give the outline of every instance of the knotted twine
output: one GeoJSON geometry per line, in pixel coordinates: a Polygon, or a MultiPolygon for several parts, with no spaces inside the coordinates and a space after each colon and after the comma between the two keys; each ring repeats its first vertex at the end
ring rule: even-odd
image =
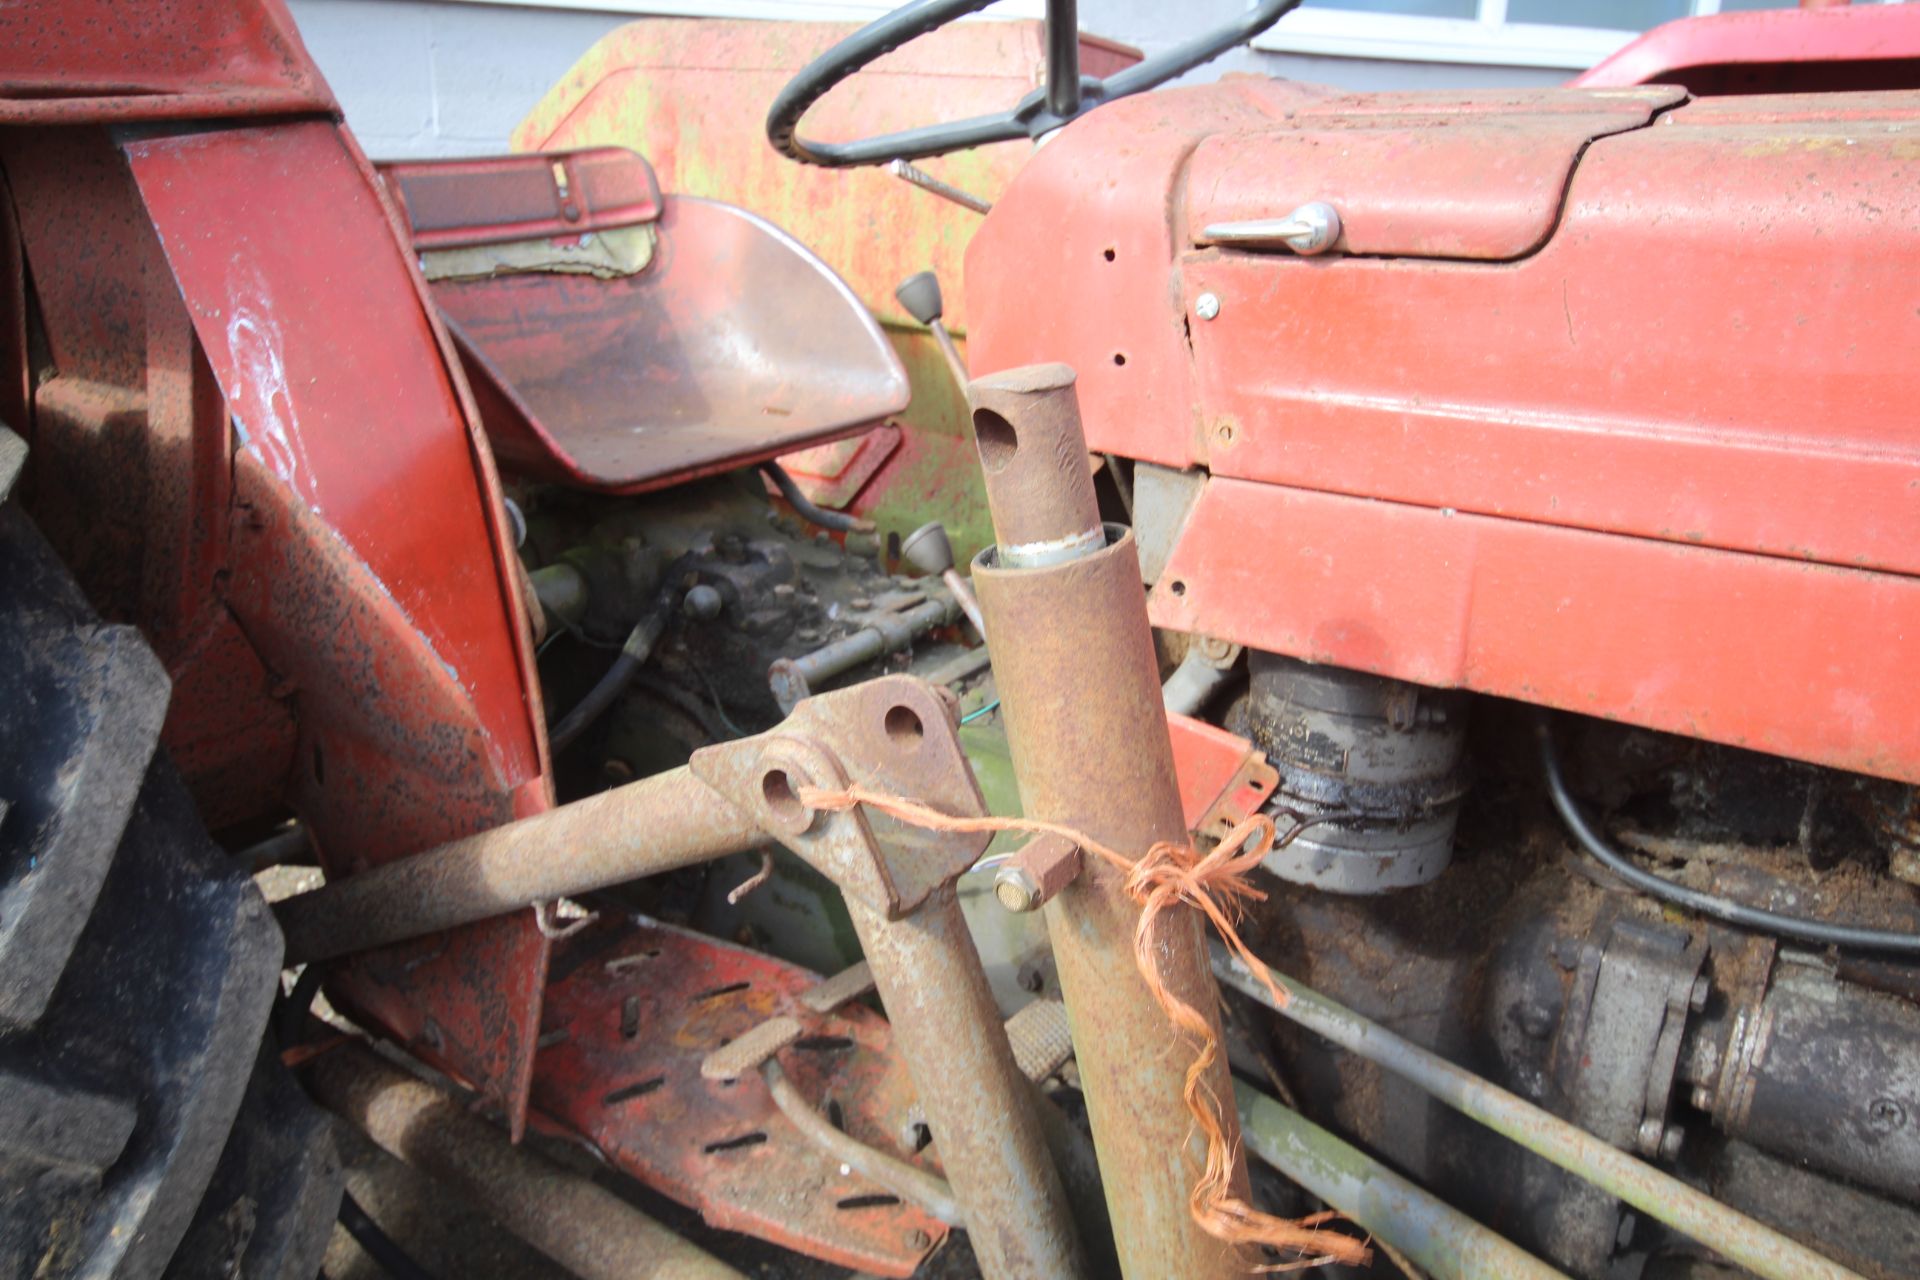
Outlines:
{"type": "Polygon", "coordinates": [[[1290,995],[1240,937],[1236,925],[1247,904],[1267,897],[1248,877],[1272,849],[1285,846],[1320,819],[1299,819],[1281,837],[1272,818],[1259,813],[1239,823],[1203,855],[1189,842],[1158,841],[1137,861],[1066,825],[1025,818],[953,816],[908,799],[853,784],[837,791],[804,785],[796,789],[800,803],[820,811],[841,812],[863,805],[921,829],[961,833],[1016,831],[1060,836],[1125,873],[1124,891],[1142,909],[1134,933],[1135,964],[1155,998],[1177,1030],[1197,1047],[1184,1079],[1183,1099],[1207,1145],[1203,1170],[1190,1195],[1190,1213],[1206,1233],[1235,1246],[1263,1245],[1282,1251],[1289,1260],[1260,1270],[1290,1270],[1336,1262],[1363,1266],[1371,1256],[1363,1241],[1317,1227],[1331,1215],[1317,1214],[1297,1222],[1262,1213],[1232,1191],[1232,1171],[1237,1152],[1228,1138],[1220,1100],[1205,1077],[1221,1053],[1207,1017],[1170,990],[1156,960],[1155,923],[1163,912],[1184,904],[1202,911],[1234,955],[1265,985],[1278,1007],[1287,1004],[1290,995]]]}

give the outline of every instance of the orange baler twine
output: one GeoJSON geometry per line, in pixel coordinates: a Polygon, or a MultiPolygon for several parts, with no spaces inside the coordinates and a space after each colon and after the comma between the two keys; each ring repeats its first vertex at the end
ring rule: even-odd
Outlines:
{"type": "Polygon", "coordinates": [[[1197,1046],[1185,1076],[1183,1100],[1206,1141],[1204,1168],[1190,1195],[1190,1212],[1206,1233],[1237,1246],[1270,1246],[1287,1254],[1288,1261],[1261,1270],[1288,1270],[1336,1262],[1362,1266],[1371,1256],[1363,1240],[1316,1227],[1331,1215],[1317,1214],[1297,1222],[1262,1213],[1232,1191],[1232,1170],[1237,1153],[1227,1136],[1221,1102],[1205,1078],[1221,1052],[1207,1017],[1169,990],[1155,960],[1154,925],[1161,912],[1182,904],[1202,910],[1228,947],[1267,988],[1277,1004],[1285,1006],[1290,996],[1241,939],[1235,924],[1246,904],[1266,898],[1247,878],[1273,848],[1288,844],[1316,820],[1300,820],[1281,838],[1271,817],[1256,815],[1241,822],[1204,855],[1190,843],[1158,842],[1136,861],[1066,825],[1025,818],[953,816],[905,798],[853,785],[837,791],[801,785],[796,797],[810,808],[837,813],[862,805],[921,829],[966,833],[1014,831],[1060,836],[1126,874],[1125,891],[1142,909],[1134,934],[1135,962],[1144,980],[1174,1026],[1197,1046]]]}

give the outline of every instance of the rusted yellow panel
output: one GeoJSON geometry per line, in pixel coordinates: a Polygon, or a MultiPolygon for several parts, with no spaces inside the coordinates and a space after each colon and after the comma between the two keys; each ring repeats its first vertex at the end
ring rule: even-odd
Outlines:
{"type": "MultiPolygon", "coordinates": [[[[964,401],[923,329],[901,310],[892,290],[909,275],[932,268],[942,281],[948,328],[964,335],[963,254],[981,215],[907,184],[880,168],[829,170],[800,165],[776,153],[765,139],[764,118],[777,92],[812,59],[857,28],[850,24],[654,18],[628,23],[596,43],[513,132],[516,151],[619,144],[650,159],[665,192],[723,199],[766,217],[823,258],[882,320],[910,373],[915,400],[897,420],[905,432],[902,446],[854,503],[888,531],[902,534],[935,515],[949,522],[957,554],[968,557],[989,534],[983,491],[969,453],[964,401]]],[[[808,114],[802,132],[822,139],[843,140],[1007,109],[1038,85],[1045,63],[1042,23],[983,21],[955,24],[897,50],[834,91],[808,114]]],[[[996,200],[1033,150],[1018,140],[916,163],[934,175],[988,201],[996,200]]],[[[1137,60],[1137,53],[1100,41],[1082,42],[1085,73],[1101,77],[1137,60]]]]}

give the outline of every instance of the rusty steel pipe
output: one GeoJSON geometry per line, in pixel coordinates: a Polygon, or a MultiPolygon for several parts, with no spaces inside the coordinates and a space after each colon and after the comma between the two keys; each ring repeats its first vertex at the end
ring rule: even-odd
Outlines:
{"type": "MultiPolygon", "coordinates": [[[[974,583],[993,641],[995,675],[1025,814],[1075,827],[1111,847],[1142,854],[1157,841],[1186,838],[1135,545],[1129,532],[1101,527],[1070,369],[1047,366],[977,379],[969,390],[998,544],[975,560],[974,583]]],[[[1134,965],[1133,936],[1140,909],[1125,895],[1123,871],[1091,858],[1087,867],[1045,906],[1123,1274],[1135,1280],[1243,1276],[1247,1264],[1193,1221],[1188,1198],[1203,1169],[1204,1145],[1182,1100],[1189,1053],[1134,965]]],[[[1200,918],[1178,907],[1156,921],[1158,960],[1169,989],[1220,1028],[1200,918]]],[[[1207,1079],[1215,1098],[1233,1097],[1224,1056],[1207,1079]]],[[[1230,1106],[1222,1117],[1236,1154],[1235,1182],[1246,1181],[1230,1106]]]]}
{"type": "Polygon", "coordinates": [[[751,849],[768,839],[752,821],[683,767],[359,873],[281,902],[275,910],[286,939],[287,964],[323,960],[417,937],[561,897],[591,891],[751,849]]]}
{"type": "Polygon", "coordinates": [[[744,1280],[741,1274],[592,1182],[510,1142],[506,1134],[470,1113],[460,1101],[354,1044],[323,1054],[311,1067],[310,1083],[316,1098],[392,1155],[470,1198],[499,1224],[584,1280],[744,1280]]]}
{"type": "Polygon", "coordinates": [[[1066,1195],[1045,1140],[1031,1084],[1020,1071],[958,903],[956,888],[950,883],[935,890],[915,911],[895,922],[850,893],[844,898],[893,1032],[895,1045],[905,1057],[952,1189],[964,1209],[969,1237],[987,1280],[1069,1280],[1087,1273],[1066,1195]]]}
{"type": "Polygon", "coordinates": [[[974,380],[968,387],[976,444],[983,468],[996,538],[996,562],[1006,567],[1041,567],[1073,560],[1101,549],[1106,542],[1081,425],[1072,369],[1062,363],[1024,367],[974,380]]]}
{"type": "Polygon", "coordinates": [[[1443,1103],[1710,1248],[1764,1280],[1863,1280],[1859,1275],[1776,1230],[1387,1029],[1277,971],[1271,974],[1287,997],[1279,1002],[1240,960],[1216,944],[1211,953],[1213,969],[1222,982],[1300,1026],[1414,1084],[1443,1103]]]}

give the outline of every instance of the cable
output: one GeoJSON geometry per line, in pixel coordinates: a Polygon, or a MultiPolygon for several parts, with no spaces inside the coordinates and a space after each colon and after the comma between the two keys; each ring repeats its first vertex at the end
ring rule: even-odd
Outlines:
{"type": "Polygon", "coordinates": [[[397,1280],[433,1280],[432,1276],[399,1247],[367,1214],[350,1193],[343,1191],[338,1216],[338,1220],[364,1252],[383,1270],[397,1280]]]}
{"type": "Polygon", "coordinates": [[[310,963],[305,965],[295,983],[284,999],[276,1015],[276,1028],[282,1048],[290,1048],[305,1041],[312,1006],[319,989],[323,971],[319,964],[310,963]]]}
{"type": "Polygon", "coordinates": [[[773,481],[783,497],[803,519],[821,528],[839,532],[872,532],[876,526],[872,521],[846,513],[824,509],[813,502],[801,491],[792,477],[778,462],[769,460],[760,464],[760,469],[773,481]]]}
{"type": "Polygon", "coordinates": [[[959,724],[965,725],[994,711],[1000,706],[1000,699],[996,698],[960,718],[959,724]]]}
{"type": "Polygon", "coordinates": [[[1920,954],[1920,935],[1832,924],[1750,907],[1683,886],[1634,865],[1625,855],[1611,846],[1580,810],[1565,781],[1547,712],[1540,712],[1536,724],[1542,766],[1552,804],[1576,841],[1584,850],[1633,887],[1656,898],[1747,929],[1818,944],[1866,950],[1920,954]]]}
{"type": "Polygon", "coordinates": [[[677,584],[680,568],[679,562],[666,574],[670,585],[661,590],[632,630],[613,663],[583,698],[549,730],[550,751],[557,753],[566,747],[597,719],[625,690],[650,656],[653,648],[664,632],[681,596],[677,584]]]}

